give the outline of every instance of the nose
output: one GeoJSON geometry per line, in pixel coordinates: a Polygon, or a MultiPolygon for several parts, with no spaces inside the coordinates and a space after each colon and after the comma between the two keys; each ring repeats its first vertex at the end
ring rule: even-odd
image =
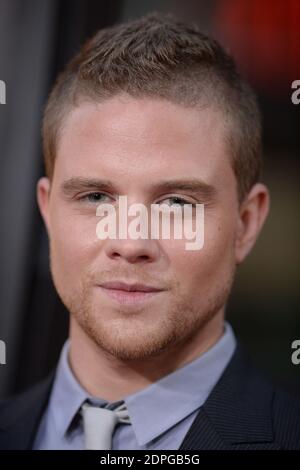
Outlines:
{"type": "Polygon", "coordinates": [[[107,239],[105,248],[106,254],[110,259],[127,261],[129,263],[147,263],[156,261],[158,259],[160,250],[158,245],[157,240],[149,239],[132,239],[128,238],[126,239],[107,239]]]}

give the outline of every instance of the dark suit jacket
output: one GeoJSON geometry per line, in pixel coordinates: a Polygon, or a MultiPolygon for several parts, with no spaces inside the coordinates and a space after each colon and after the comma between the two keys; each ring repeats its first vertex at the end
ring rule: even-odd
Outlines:
{"type": "MultiPolygon", "coordinates": [[[[284,392],[276,389],[257,372],[251,365],[241,346],[238,345],[233,357],[205,403],[200,409],[178,450],[249,450],[300,449],[300,403],[284,392]]],[[[28,391],[14,398],[0,404],[0,449],[30,449],[42,415],[45,410],[50,395],[54,374],[53,372],[48,378],[28,391]]]]}

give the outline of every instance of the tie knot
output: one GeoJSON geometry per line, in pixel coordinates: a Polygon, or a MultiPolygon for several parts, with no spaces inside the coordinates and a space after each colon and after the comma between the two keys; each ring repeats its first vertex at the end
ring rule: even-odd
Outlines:
{"type": "Polygon", "coordinates": [[[129,424],[131,423],[126,404],[123,400],[118,406],[113,409],[103,408],[92,405],[87,402],[83,403],[81,410],[83,418],[84,431],[86,444],[86,449],[106,450],[111,449],[111,443],[112,435],[117,424],[120,423],[129,424]]]}
{"type": "Polygon", "coordinates": [[[127,407],[124,401],[122,403],[112,410],[109,411],[111,411],[117,415],[118,419],[119,422],[124,423],[130,423],[130,416],[129,416],[127,407]]]}

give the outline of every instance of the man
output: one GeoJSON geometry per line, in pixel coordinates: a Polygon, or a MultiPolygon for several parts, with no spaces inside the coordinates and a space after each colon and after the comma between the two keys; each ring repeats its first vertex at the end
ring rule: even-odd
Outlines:
{"type": "Polygon", "coordinates": [[[261,183],[261,132],[260,115],[253,93],[239,75],[232,60],[215,41],[199,32],[195,26],[183,24],[171,17],[153,14],[137,20],[99,31],[70,63],[56,82],[46,107],[43,124],[43,138],[46,175],[37,182],[37,200],[49,236],[51,273],[57,292],[70,313],[70,336],[63,349],[56,371],[43,383],[0,407],[0,448],[25,449],[198,449],[300,449],[300,406],[288,396],[271,385],[252,368],[225,317],[225,310],[236,270],[252,249],[268,214],[269,196],[266,186],[261,183]],[[129,204],[182,206],[204,204],[204,245],[200,250],[186,251],[185,239],[116,237],[99,238],[96,234],[97,208],[107,203],[117,210],[120,196],[126,196],[129,204]]]}

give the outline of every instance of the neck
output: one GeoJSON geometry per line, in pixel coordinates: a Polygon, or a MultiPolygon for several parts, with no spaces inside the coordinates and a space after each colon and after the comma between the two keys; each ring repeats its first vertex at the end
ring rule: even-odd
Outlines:
{"type": "Polygon", "coordinates": [[[91,395],[102,398],[108,401],[116,401],[145,388],[163,377],[197,358],[213,346],[223,334],[224,314],[224,308],[190,338],[184,343],[175,345],[157,356],[135,361],[127,361],[121,360],[103,350],[84,332],[73,317],[71,317],[69,362],[74,375],[85,390],[91,395]]]}

